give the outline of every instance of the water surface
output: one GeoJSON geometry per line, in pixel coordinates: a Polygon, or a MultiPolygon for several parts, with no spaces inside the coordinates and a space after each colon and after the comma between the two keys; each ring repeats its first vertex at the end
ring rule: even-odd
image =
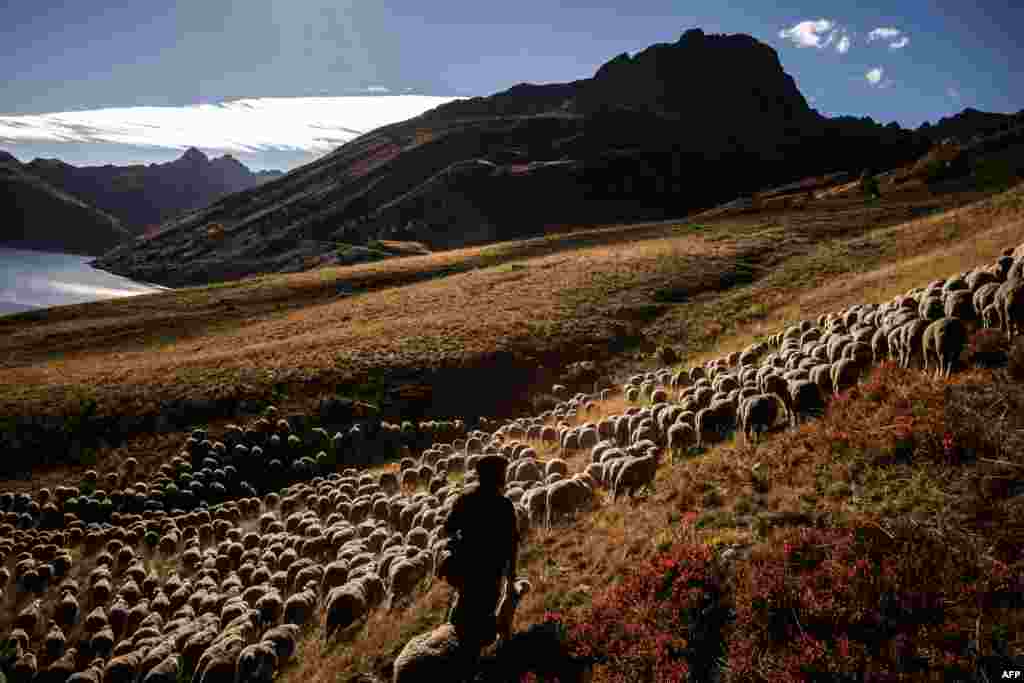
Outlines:
{"type": "Polygon", "coordinates": [[[4,315],[54,306],[80,303],[163,291],[167,289],[156,285],[138,282],[94,268],[87,264],[95,257],[3,247],[0,247],[0,315],[4,315]]]}

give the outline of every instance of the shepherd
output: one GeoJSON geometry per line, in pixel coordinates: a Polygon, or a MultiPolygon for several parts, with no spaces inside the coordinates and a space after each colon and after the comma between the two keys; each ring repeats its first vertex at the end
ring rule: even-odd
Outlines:
{"type": "Polygon", "coordinates": [[[476,461],[478,484],[471,487],[455,501],[444,526],[444,532],[449,538],[450,559],[439,573],[458,592],[448,620],[454,627],[460,643],[477,656],[481,650],[497,639],[496,610],[504,589],[510,596],[515,590],[516,568],[520,538],[514,505],[503,493],[508,459],[498,455],[487,455],[476,461]]]}

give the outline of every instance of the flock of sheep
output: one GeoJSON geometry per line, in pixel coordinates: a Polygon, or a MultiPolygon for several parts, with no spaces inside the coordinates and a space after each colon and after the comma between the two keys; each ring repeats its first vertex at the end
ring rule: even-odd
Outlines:
{"type": "Polygon", "coordinates": [[[965,344],[970,326],[999,327],[1011,340],[1024,323],[1024,244],[992,264],[913,290],[882,305],[863,304],[794,325],[744,350],[682,372],[660,371],[635,376],[622,388],[629,403],[648,398],[649,406],[632,405],[619,414],[577,424],[609,397],[611,390],[571,396],[565,386],[552,387],[559,403],[537,416],[509,421],[492,431],[466,430],[462,422],[380,425],[376,433],[402,455],[398,469],[372,474],[355,466],[367,441],[360,424],[329,437],[326,430],[278,419],[273,408],[247,428],[229,426],[218,439],[200,428],[186,438],[181,451],[146,483],[135,481],[137,464],[132,458],[104,478],[90,470],[79,486],[26,494],[0,493],[0,583],[10,619],[6,668],[16,683],[176,683],[186,675],[196,683],[270,681],[294,654],[304,627],[319,622],[327,639],[358,628],[372,609],[405,604],[430,582],[446,548],[442,524],[456,497],[474,478],[473,463],[487,453],[509,458],[506,494],[515,504],[523,535],[534,525],[547,529],[596,505],[602,488],[615,500],[653,484],[664,451],[676,454],[725,438],[732,429],[756,438],[781,422],[791,425],[823,409],[828,396],[850,387],[869,364],[888,357],[907,367],[916,360],[948,376],[965,344]],[[394,439],[409,434],[442,438],[421,449],[415,439],[394,439]]]}

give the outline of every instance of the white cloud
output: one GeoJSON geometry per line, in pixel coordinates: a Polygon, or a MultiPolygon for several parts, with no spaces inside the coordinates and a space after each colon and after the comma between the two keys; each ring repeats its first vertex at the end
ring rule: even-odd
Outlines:
{"type": "Polygon", "coordinates": [[[852,43],[850,36],[846,29],[830,19],[804,20],[791,27],[780,31],[779,37],[790,41],[799,48],[811,47],[821,49],[834,46],[838,54],[845,54],[850,50],[852,43]]]}
{"type": "Polygon", "coordinates": [[[949,97],[956,100],[960,100],[960,93],[958,89],[954,87],[949,87],[946,92],[949,97]]]}
{"type": "Polygon", "coordinates": [[[799,47],[809,47],[822,48],[831,43],[832,35],[823,41],[822,36],[832,30],[835,24],[834,20],[823,19],[815,20],[806,20],[798,23],[790,28],[781,30],[778,34],[780,38],[789,40],[799,47]]]}
{"type": "Polygon", "coordinates": [[[374,128],[417,116],[427,110],[458,98],[414,95],[253,98],[216,103],[168,107],[144,106],[18,116],[0,116],[0,143],[56,142],[109,143],[183,150],[191,146],[211,150],[241,153],[277,150],[324,153],[374,128]]]}
{"type": "Polygon", "coordinates": [[[868,41],[871,42],[878,39],[882,39],[887,40],[899,37],[902,33],[902,31],[896,28],[888,27],[878,27],[869,32],[868,37],[868,41]]]}
{"type": "Polygon", "coordinates": [[[910,41],[909,37],[903,36],[888,46],[892,49],[901,49],[905,47],[910,41]]]}
{"type": "Polygon", "coordinates": [[[366,92],[373,93],[388,93],[392,91],[388,88],[383,86],[370,86],[365,89],[366,92]]]}
{"type": "Polygon", "coordinates": [[[867,72],[865,75],[866,79],[871,85],[876,86],[881,82],[884,74],[884,71],[882,67],[875,67],[867,72]]]}

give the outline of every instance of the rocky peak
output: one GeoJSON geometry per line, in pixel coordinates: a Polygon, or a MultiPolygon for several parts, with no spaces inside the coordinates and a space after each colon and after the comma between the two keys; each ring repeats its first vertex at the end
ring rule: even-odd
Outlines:
{"type": "Polygon", "coordinates": [[[179,160],[193,164],[204,163],[209,163],[209,158],[200,150],[194,147],[189,147],[179,160]]]}
{"type": "Polygon", "coordinates": [[[714,128],[750,125],[752,112],[757,112],[758,127],[792,128],[803,125],[814,125],[820,118],[808,104],[792,79],[783,69],[777,53],[772,47],[746,34],[707,34],[696,28],[685,31],[677,42],[655,44],[632,56],[621,54],[602,66],[592,79],[583,83],[575,102],[577,111],[588,113],[624,106],[714,128]]]}

